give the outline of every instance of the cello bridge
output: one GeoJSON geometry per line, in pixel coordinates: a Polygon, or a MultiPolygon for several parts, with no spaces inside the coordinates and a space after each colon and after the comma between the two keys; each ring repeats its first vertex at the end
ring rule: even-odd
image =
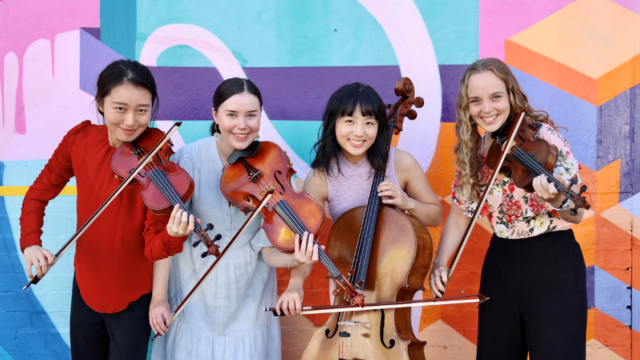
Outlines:
{"type": "Polygon", "coordinates": [[[361,326],[369,329],[370,327],[371,329],[371,324],[369,323],[358,322],[352,321],[342,321],[338,323],[338,325],[347,326],[361,326]]]}

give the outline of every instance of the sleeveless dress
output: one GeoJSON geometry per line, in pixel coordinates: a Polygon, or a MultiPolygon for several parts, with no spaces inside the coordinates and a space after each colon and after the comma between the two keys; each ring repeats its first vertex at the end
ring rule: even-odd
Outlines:
{"type": "MultiPolygon", "coordinates": [[[[337,167],[334,161],[331,166],[331,175],[327,175],[329,212],[334,222],[346,211],[356,207],[366,205],[368,200],[371,187],[374,175],[369,162],[366,157],[356,164],[349,162],[340,152],[339,157],[339,164],[341,173],[338,173],[337,167]]],[[[394,168],[395,148],[391,147],[386,167],[385,180],[393,183],[399,185],[394,168]]]]}
{"type": "MultiPolygon", "coordinates": [[[[165,336],[158,337],[153,344],[152,360],[172,359],[253,360],[258,359],[281,360],[281,338],[279,320],[262,308],[275,306],[277,296],[275,270],[265,263],[260,252],[261,248],[271,246],[256,218],[247,228],[227,252],[173,323],[165,336]]],[[[222,239],[218,242],[221,252],[246,219],[245,215],[234,206],[230,206],[220,191],[220,182],[223,166],[217,151],[215,138],[210,137],[185,146],[176,153],[174,160],[190,174],[195,182],[195,192],[188,206],[197,218],[201,219],[203,226],[211,222],[215,227],[210,236],[221,233],[222,239]]],[[[201,244],[195,249],[191,246],[198,239],[192,234],[184,244],[183,251],[172,258],[169,280],[168,299],[173,310],[215,259],[212,255],[202,260],[200,255],[206,248],[201,244]]]]}
{"type": "MultiPolygon", "coordinates": [[[[331,217],[334,222],[344,213],[353,208],[366,205],[368,201],[374,175],[369,162],[366,157],[358,163],[354,164],[350,162],[340,153],[339,156],[339,162],[341,173],[338,173],[335,161],[331,166],[331,175],[326,175],[328,188],[328,198],[327,200],[331,217]]],[[[385,175],[385,180],[400,186],[395,173],[394,161],[395,159],[395,148],[391,146],[390,150],[385,175]]],[[[412,327],[415,334],[418,334],[421,313],[422,309],[417,307],[411,308],[412,316],[412,327]]],[[[417,291],[413,299],[422,299],[422,291],[417,291]]],[[[334,286],[333,282],[330,282],[330,293],[332,293],[334,286]]],[[[334,300],[332,294],[330,299],[334,300]]]]}

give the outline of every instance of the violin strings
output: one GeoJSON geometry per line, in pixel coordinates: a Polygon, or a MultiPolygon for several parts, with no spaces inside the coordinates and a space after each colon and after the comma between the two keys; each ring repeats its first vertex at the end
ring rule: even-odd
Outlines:
{"type": "Polygon", "coordinates": [[[569,198],[575,200],[574,194],[573,194],[557,179],[550,173],[540,164],[532,158],[530,154],[519,148],[514,149],[514,156],[528,169],[533,172],[537,175],[543,174],[555,184],[558,191],[559,191],[569,198]]]}
{"type": "MultiPolygon", "coordinates": [[[[281,204],[280,209],[282,209],[282,213],[278,213],[292,229],[295,232],[301,237],[307,229],[290,207],[287,202],[278,195],[279,201],[276,202],[273,207],[275,210],[276,205],[281,204]]],[[[334,278],[337,278],[341,273],[327,255],[320,247],[316,240],[314,238],[314,244],[318,246],[318,252],[321,263],[329,270],[334,278]]],[[[259,177],[259,185],[265,188],[269,186],[274,186],[264,177],[259,177]]]]}
{"type": "MultiPolygon", "coordinates": [[[[147,167],[151,168],[150,174],[151,178],[154,183],[161,191],[165,196],[172,204],[172,206],[179,205],[181,209],[191,216],[191,213],[180,197],[175,191],[172,186],[163,174],[152,161],[147,164],[147,167]]],[[[194,220],[194,226],[195,230],[202,240],[207,238],[206,234],[198,222],[194,220]]],[[[140,148],[142,155],[147,155],[144,149],[140,148]]]]}

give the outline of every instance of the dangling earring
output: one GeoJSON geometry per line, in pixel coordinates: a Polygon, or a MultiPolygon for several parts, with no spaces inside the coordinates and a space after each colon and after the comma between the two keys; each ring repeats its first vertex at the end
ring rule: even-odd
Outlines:
{"type": "Polygon", "coordinates": [[[221,138],[221,134],[220,127],[218,123],[214,122],[214,137],[217,141],[218,140],[221,138]]]}

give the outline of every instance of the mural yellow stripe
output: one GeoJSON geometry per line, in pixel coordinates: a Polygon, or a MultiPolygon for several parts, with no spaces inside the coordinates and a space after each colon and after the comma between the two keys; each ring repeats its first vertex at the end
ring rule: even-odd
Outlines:
{"type": "MultiPolygon", "coordinates": [[[[0,186],[0,196],[24,196],[28,190],[29,186],[0,186]]],[[[60,195],[77,195],[77,186],[67,186],[61,191],[60,195]]]]}

